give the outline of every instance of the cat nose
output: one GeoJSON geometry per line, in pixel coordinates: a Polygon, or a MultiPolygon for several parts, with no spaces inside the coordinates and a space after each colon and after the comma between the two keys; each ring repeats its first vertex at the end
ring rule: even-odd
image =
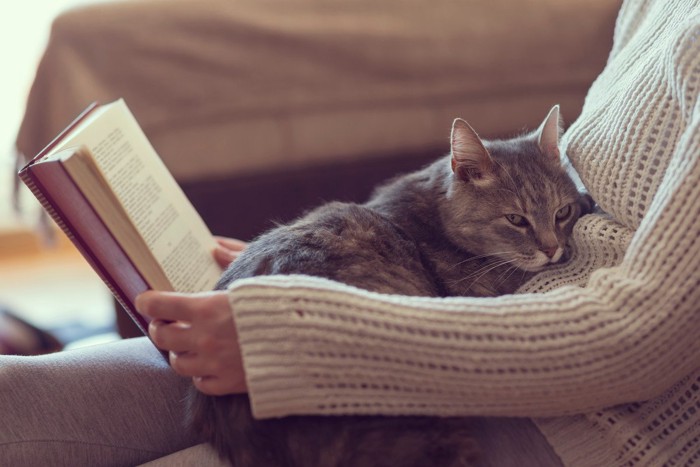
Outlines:
{"type": "Polygon", "coordinates": [[[541,250],[547,257],[551,259],[555,256],[558,249],[558,246],[550,246],[546,247],[543,247],[541,250]]]}

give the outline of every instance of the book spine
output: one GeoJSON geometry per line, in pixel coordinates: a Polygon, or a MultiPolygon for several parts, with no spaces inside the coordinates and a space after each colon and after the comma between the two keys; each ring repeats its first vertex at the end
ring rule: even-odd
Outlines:
{"type": "MultiPolygon", "coordinates": [[[[133,301],[121,288],[117,286],[113,278],[103,268],[89,247],[81,240],[81,236],[77,234],[75,229],[61,212],[56,204],[50,200],[47,190],[42,186],[40,181],[34,178],[32,174],[33,167],[27,166],[18,173],[19,177],[37,199],[43,208],[70,240],[95,271],[117,301],[134,322],[142,333],[148,335],[147,331],[148,323],[145,318],[136,312],[133,301]]],[[[144,284],[146,283],[140,278],[144,284]]]]}
{"type": "Polygon", "coordinates": [[[19,177],[39,202],[43,208],[49,215],[74,245],[77,247],[77,240],[74,236],[73,233],[63,221],[51,204],[47,199],[29,174],[29,171],[23,170],[18,173],[19,177]]]}

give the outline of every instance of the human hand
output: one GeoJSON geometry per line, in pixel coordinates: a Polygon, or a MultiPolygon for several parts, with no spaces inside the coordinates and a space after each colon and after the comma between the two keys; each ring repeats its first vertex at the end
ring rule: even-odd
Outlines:
{"type": "Polygon", "coordinates": [[[241,252],[247,247],[247,243],[240,240],[224,237],[216,236],[214,237],[218,244],[213,253],[215,259],[221,268],[227,268],[232,261],[236,259],[241,252]]]}
{"type": "Polygon", "coordinates": [[[201,392],[211,395],[221,395],[247,392],[244,369],[236,330],[226,292],[222,291],[187,294],[169,292],[147,291],[136,297],[135,305],[139,313],[152,319],[148,331],[151,338],[158,348],[168,351],[170,364],[177,373],[183,376],[192,377],[194,384],[201,392]]]}

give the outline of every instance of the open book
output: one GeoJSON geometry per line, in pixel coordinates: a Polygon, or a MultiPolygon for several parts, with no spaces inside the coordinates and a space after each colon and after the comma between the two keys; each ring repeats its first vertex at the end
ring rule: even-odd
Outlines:
{"type": "Polygon", "coordinates": [[[148,322],[134,310],[135,296],[148,289],[185,292],[212,290],[222,272],[212,257],[216,242],[203,221],[157,154],[122,99],[102,106],[92,105],[18,173],[20,177],[107,285],[120,303],[145,334],[148,322]]]}

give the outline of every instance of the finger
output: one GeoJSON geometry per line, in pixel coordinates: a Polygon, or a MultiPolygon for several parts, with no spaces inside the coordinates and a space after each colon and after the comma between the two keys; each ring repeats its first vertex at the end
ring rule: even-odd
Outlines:
{"type": "Polygon", "coordinates": [[[220,267],[225,268],[229,266],[231,262],[235,260],[238,256],[240,252],[236,252],[222,247],[217,247],[214,251],[214,257],[217,263],[220,267]]]}
{"type": "Polygon", "coordinates": [[[243,250],[247,247],[247,243],[237,239],[230,238],[218,236],[214,236],[215,240],[217,241],[219,245],[227,249],[235,252],[239,252],[243,250]]]}
{"type": "Polygon", "coordinates": [[[196,388],[201,392],[208,395],[216,396],[220,396],[232,394],[242,394],[247,392],[247,387],[244,379],[239,379],[233,380],[224,378],[208,376],[204,376],[202,377],[193,377],[193,382],[196,388]]]}
{"type": "Polygon", "coordinates": [[[191,321],[192,315],[191,304],[192,296],[173,292],[147,291],[136,297],[134,304],[138,312],[149,318],[167,321],[191,321]]]}
{"type": "Polygon", "coordinates": [[[171,352],[169,354],[169,361],[171,366],[175,372],[183,376],[196,377],[207,377],[210,373],[208,366],[208,361],[204,359],[196,353],[188,352],[171,352]]]}
{"type": "Polygon", "coordinates": [[[160,349],[178,352],[184,352],[193,350],[192,334],[189,323],[179,321],[175,322],[168,322],[157,319],[150,322],[148,331],[152,341],[160,349]]]}

